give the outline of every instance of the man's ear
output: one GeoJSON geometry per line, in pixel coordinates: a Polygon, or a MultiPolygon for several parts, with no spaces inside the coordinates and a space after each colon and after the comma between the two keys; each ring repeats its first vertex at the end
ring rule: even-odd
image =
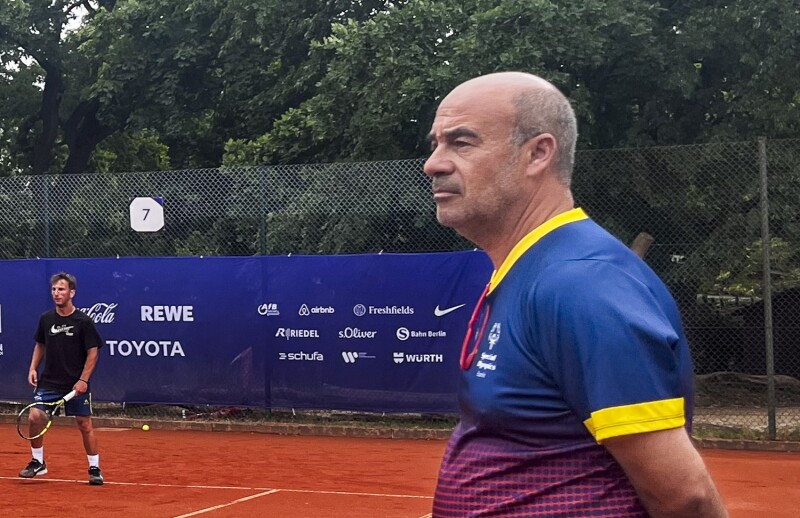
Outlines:
{"type": "Polygon", "coordinates": [[[552,167],[555,163],[555,159],[558,148],[555,137],[552,134],[544,133],[532,138],[523,144],[523,156],[527,163],[528,174],[533,175],[538,175],[552,167]]]}

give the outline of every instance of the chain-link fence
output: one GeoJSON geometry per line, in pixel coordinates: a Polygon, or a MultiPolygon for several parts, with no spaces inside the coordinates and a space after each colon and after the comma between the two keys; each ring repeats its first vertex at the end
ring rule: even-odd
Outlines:
{"type": "MultiPolygon", "coordinates": [[[[643,232],[655,239],[645,258],[669,285],[681,308],[696,362],[698,398],[697,433],[719,436],[800,439],[800,242],[800,228],[796,201],[800,196],[800,139],[578,152],[573,184],[576,200],[596,220],[628,244],[643,232]]],[[[371,163],[250,167],[97,175],[0,178],[0,223],[7,230],[0,235],[0,258],[297,254],[335,254],[377,252],[421,252],[459,250],[474,246],[436,223],[429,180],[422,174],[422,159],[371,163]],[[165,204],[165,228],[155,233],[137,233],[130,229],[129,203],[137,196],[162,196],[165,204]]]]}

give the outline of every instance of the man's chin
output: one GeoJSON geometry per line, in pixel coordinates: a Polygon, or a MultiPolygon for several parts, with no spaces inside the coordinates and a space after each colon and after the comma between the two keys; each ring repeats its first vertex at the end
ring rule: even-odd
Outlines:
{"type": "Polygon", "coordinates": [[[448,215],[446,211],[438,210],[437,211],[436,217],[439,224],[443,226],[451,228],[455,228],[457,221],[452,215],[448,215]]]}

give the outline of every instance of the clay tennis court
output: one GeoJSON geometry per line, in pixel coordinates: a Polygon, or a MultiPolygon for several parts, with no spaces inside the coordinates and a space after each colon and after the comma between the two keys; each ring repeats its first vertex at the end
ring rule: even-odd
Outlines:
{"type": "MultiPolygon", "coordinates": [[[[18,437],[12,424],[1,424],[0,433],[5,438],[0,455],[0,507],[6,515],[48,517],[96,516],[109,517],[234,517],[243,516],[331,518],[352,517],[420,518],[429,516],[438,465],[446,443],[441,440],[418,440],[291,436],[238,432],[210,432],[97,428],[106,485],[99,487],[87,485],[86,460],[77,430],[70,426],[57,426],[47,434],[45,445],[49,474],[29,481],[16,477],[31,457],[27,443],[18,437]]],[[[800,515],[800,454],[792,453],[702,450],[720,489],[733,518],[795,518],[800,515]]]]}

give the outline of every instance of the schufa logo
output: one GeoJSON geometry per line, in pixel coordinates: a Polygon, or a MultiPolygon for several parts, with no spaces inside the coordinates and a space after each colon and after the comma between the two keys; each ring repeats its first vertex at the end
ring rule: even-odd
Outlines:
{"type": "Polygon", "coordinates": [[[103,323],[104,324],[113,323],[115,318],[115,308],[119,305],[116,303],[96,303],[92,306],[87,308],[80,308],[80,310],[92,319],[95,324],[103,323]]]}

